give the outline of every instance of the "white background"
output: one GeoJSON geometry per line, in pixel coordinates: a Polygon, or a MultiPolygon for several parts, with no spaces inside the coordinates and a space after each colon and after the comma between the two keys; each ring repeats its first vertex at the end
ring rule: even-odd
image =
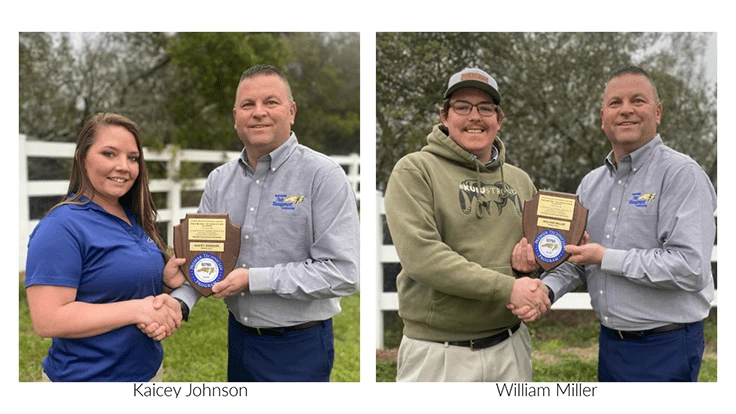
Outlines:
{"type": "MultiPolygon", "coordinates": [[[[588,384],[596,387],[596,398],[499,398],[495,384],[403,384],[375,382],[375,239],[375,126],[375,33],[386,31],[681,31],[718,32],[718,96],[720,119],[729,119],[733,112],[734,86],[734,24],[723,2],[705,0],[696,2],[666,1],[626,2],[550,1],[374,1],[361,3],[342,1],[259,1],[255,0],[187,2],[177,1],[44,1],[5,4],[0,22],[2,29],[2,138],[10,147],[6,161],[0,164],[7,183],[17,186],[18,86],[18,32],[23,31],[344,31],[361,32],[361,280],[361,382],[324,384],[248,384],[249,397],[241,399],[213,398],[133,398],[133,384],[47,384],[18,382],[18,309],[15,271],[4,274],[2,313],[7,326],[0,355],[0,378],[5,409],[39,412],[120,412],[146,408],[148,413],[166,409],[181,413],[236,409],[240,412],[346,412],[354,410],[388,412],[495,412],[500,410],[560,412],[637,410],[717,411],[735,389],[733,323],[734,282],[726,260],[720,262],[719,294],[718,383],[703,384],[588,384]]],[[[718,129],[720,158],[719,213],[719,257],[728,258],[735,247],[732,204],[733,176],[728,150],[733,148],[734,123],[721,122],[718,129]]],[[[17,255],[17,225],[12,218],[17,217],[17,187],[7,190],[11,197],[2,211],[7,223],[3,236],[3,250],[12,261],[17,255]]]]}

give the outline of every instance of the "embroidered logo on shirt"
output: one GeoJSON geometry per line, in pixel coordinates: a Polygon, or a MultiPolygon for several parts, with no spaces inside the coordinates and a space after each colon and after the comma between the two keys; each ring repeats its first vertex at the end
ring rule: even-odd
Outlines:
{"type": "Polygon", "coordinates": [[[272,206],[279,207],[283,210],[295,210],[296,206],[304,201],[305,196],[289,196],[285,194],[276,194],[275,199],[272,203],[272,206]]]}
{"type": "Polygon", "coordinates": [[[652,201],[656,198],[656,194],[650,193],[646,193],[642,194],[641,192],[632,193],[632,199],[628,203],[632,205],[639,208],[644,208],[648,207],[648,203],[652,201]]]}

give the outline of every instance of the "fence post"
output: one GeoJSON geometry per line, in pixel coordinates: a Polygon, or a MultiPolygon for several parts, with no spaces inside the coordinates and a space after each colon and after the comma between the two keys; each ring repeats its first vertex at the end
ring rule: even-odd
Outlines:
{"type": "Polygon", "coordinates": [[[30,221],[28,182],[27,153],[27,136],[21,133],[19,137],[19,223],[19,265],[21,270],[25,270],[25,266],[27,251],[27,244],[29,236],[29,219],[30,221]]]}
{"type": "MultiPolygon", "coordinates": [[[[377,192],[376,200],[377,204],[376,213],[377,222],[376,235],[376,327],[376,349],[384,349],[384,311],[398,311],[398,296],[396,292],[388,293],[384,292],[383,279],[383,263],[399,263],[394,245],[383,245],[383,231],[382,218],[385,214],[384,198],[381,192],[377,192]]],[[[592,310],[589,292],[570,292],[563,296],[552,306],[551,310],[592,310]]],[[[710,262],[717,264],[717,244],[714,243],[710,262]]],[[[717,288],[714,298],[711,302],[711,308],[717,308],[717,288]]],[[[714,219],[718,218],[717,210],[714,214],[714,219]]]]}
{"type": "Polygon", "coordinates": [[[350,159],[348,176],[354,193],[358,198],[360,193],[358,186],[359,186],[359,179],[360,173],[359,169],[360,165],[360,158],[358,154],[352,153],[349,158],[350,159]]]}
{"type": "MultiPolygon", "coordinates": [[[[149,180],[150,192],[165,193],[167,205],[165,209],[158,206],[158,222],[169,222],[165,232],[170,245],[173,240],[173,228],[187,212],[197,211],[194,207],[182,207],[182,190],[191,191],[203,190],[207,176],[185,181],[181,180],[181,166],[184,161],[199,163],[222,163],[237,158],[241,151],[201,150],[184,150],[176,146],[171,145],[160,151],[144,147],[147,161],[164,162],[167,177],[149,180]]],[[[19,266],[20,271],[24,270],[26,261],[28,238],[38,220],[31,218],[30,197],[63,196],[68,188],[68,180],[37,180],[29,181],[28,168],[28,157],[57,158],[73,158],[76,143],[67,143],[40,141],[35,141],[25,135],[19,134],[19,266]]],[[[347,156],[329,156],[342,166],[346,166],[357,200],[360,200],[360,179],[359,168],[360,158],[358,154],[347,156]]]]}
{"type": "Polygon", "coordinates": [[[167,145],[165,152],[170,159],[166,161],[167,169],[167,175],[169,186],[167,193],[167,206],[170,212],[170,219],[167,228],[168,245],[174,246],[174,226],[179,224],[177,221],[181,213],[181,191],[182,187],[180,174],[181,170],[181,152],[179,148],[172,145],[167,145]]]}
{"type": "Polygon", "coordinates": [[[383,198],[381,193],[377,191],[376,202],[376,210],[378,218],[376,222],[376,251],[378,254],[378,262],[376,266],[376,324],[376,349],[383,349],[384,345],[384,325],[382,304],[383,288],[383,263],[381,259],[381,255],[383,239],[381,213],[383,210],[383,198]]]}

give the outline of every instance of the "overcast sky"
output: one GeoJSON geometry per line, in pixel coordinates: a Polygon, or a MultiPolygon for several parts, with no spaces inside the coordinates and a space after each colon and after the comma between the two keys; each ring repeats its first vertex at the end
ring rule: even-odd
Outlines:
{"type": "Polygon", "coordinates": [[[716,33],[713,33],[709,42],[708,47],[706,54],[707,70],[706,75],[711,82],[715,82],[717,79],[717,37],[716,33]]]}

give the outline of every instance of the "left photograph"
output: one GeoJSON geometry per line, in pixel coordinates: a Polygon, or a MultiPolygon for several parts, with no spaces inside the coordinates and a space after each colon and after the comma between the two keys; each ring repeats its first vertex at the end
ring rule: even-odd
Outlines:
{"type": "Polygon", "coordinates": [[[19,254],[19,382],[359,382],[360,376],[359,212],[360,208],[360,33],[72,33],[20,32],[19,37],[19,254]]]}

